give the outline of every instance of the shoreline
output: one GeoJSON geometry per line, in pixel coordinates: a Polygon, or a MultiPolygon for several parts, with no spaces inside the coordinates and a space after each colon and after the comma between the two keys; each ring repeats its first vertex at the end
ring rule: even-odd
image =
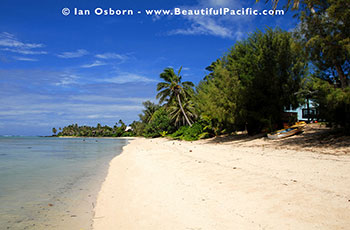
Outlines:
{"type": "MultiPolygon", "coordinates": [[[[276,141],[266,141],[262,139],[219,142],[212,140],[204,140],[193,142],[179,141],[159,138],[155,139],[136,138],[123,147],[122,153],[111,160],[107,175],[97,196],[97,203],[94,210],[93,230],[114,229],[259,229],[343,229],[350,225],[350,188],[346,185],[350,184],[350,155],[325,155],[323,151],[309,151],[276,147],[276,141]]],[[[349,147],[344,147],[341,151],[350,151],[349,147]]]]}

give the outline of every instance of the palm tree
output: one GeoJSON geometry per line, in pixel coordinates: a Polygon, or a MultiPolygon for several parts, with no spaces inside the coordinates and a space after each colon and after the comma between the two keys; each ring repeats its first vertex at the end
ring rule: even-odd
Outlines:
{"type": "MultiPolygon", "coordinates": [[[[173,102],[170,106],[168,105],[169,114],[171,119],[175,124],[178,128],[179,127],[183,125],[186,125],[187,122],[185,117],[182,112],[181,108],[178,105],[178,103],[174,103],[177,101],[173,102]]],[[[194,120],[197,116],[195,110],[194,104],[192,101],[188,100],[187,101],[183,101],[182,107],[186,114],[186,115],[191,123],[193,123],[194,120]]]]}
{"type": "Polygon", "coordinates": [[[160,107],[160,106],[148,100],[144,102],[141,103],[143,104],[145,108],[142,112],[143,112],[143,114],[139,114],[140,120],[145,123],[150,123],[153,115],[160,107]]]}
{"type": "Polygon", "coordinates": [[[157,84],[157,91],[159,91],[156,97],[159,99],[159,103],[161,104],[166,101],[168,103],[165,105],[169,105],[177,100],[179,106],[183,115],[184,115],[185,119],[189,126],[193,126],[186,114],[184,110],[182,105],[182,101],[186,100],[190,95],[191,90],[192,92],[192,87],[194,87],[193,83],[188,81],[181,82],[182,78],[180,74],[182,67],[178,70],[178,74],[175,73],[173,68],[168,68],[164,69],[163,73],[160,74],[160,76],[164,81],[157,84]]]}

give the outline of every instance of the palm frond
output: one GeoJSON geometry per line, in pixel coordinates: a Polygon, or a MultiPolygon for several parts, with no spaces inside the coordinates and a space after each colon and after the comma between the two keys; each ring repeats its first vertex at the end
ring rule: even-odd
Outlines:
{"type": "Polygon", "coordinates": [[[167,88],[171,85],[170,84],[165,82],[161,82],[157,84],[157,91],[159,91],[165,88],[167,88]]]}

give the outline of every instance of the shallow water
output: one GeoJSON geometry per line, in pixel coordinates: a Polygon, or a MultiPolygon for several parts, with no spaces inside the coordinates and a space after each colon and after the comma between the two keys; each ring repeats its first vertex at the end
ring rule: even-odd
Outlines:
{"type": "Polygon", "coordinates": [[[121,152],[123,147],[128,141],[124,139],[64,138],[32,137],[0,137],[0,223],[1,229],[59,229],[76,230],[91,229],[93,209],[98,191],[107,173],[109,161],[121,152]]]}

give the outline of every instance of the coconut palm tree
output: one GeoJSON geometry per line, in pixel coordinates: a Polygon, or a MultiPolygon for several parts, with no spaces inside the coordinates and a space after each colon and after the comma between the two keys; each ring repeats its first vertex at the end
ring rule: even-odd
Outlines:
{"type": "Polygon", "coordinates": [[[184,101],[188,99],[193,89],[194,85],[193,83],[188,81],[182,82],[182,78],[180,75],[182,67],[178,70],[178,74],[175,73],[173,68],[168,68],[164,69],[163,73],[160,74],[160,78],[161,78],[165,81],[158,83],[157,88],[158,93],[156,97],[161,105],[164,102],[166,102],[166,105],[171,105],[176,100],[185,119],[189,126],[193,126],[191,122],[186,114],[182,105],[182,101],[184,101]]]}
{"type": "MultiPolygon", "coordinates": [[[[186,125],[187,122],[185,117],[183,114],[181,109],[176,101],[170,105],[168,105],[168,109],[171,120],[174,122],[177,127],[179,127],[183,125],[186,125]]],[[[190,100],[187,100],[182,102],[183,111],[185,112],[187,117],[192,124],[195,118],[197,118],[197,115],[195,111],[194,103],[190,100]]]]}

